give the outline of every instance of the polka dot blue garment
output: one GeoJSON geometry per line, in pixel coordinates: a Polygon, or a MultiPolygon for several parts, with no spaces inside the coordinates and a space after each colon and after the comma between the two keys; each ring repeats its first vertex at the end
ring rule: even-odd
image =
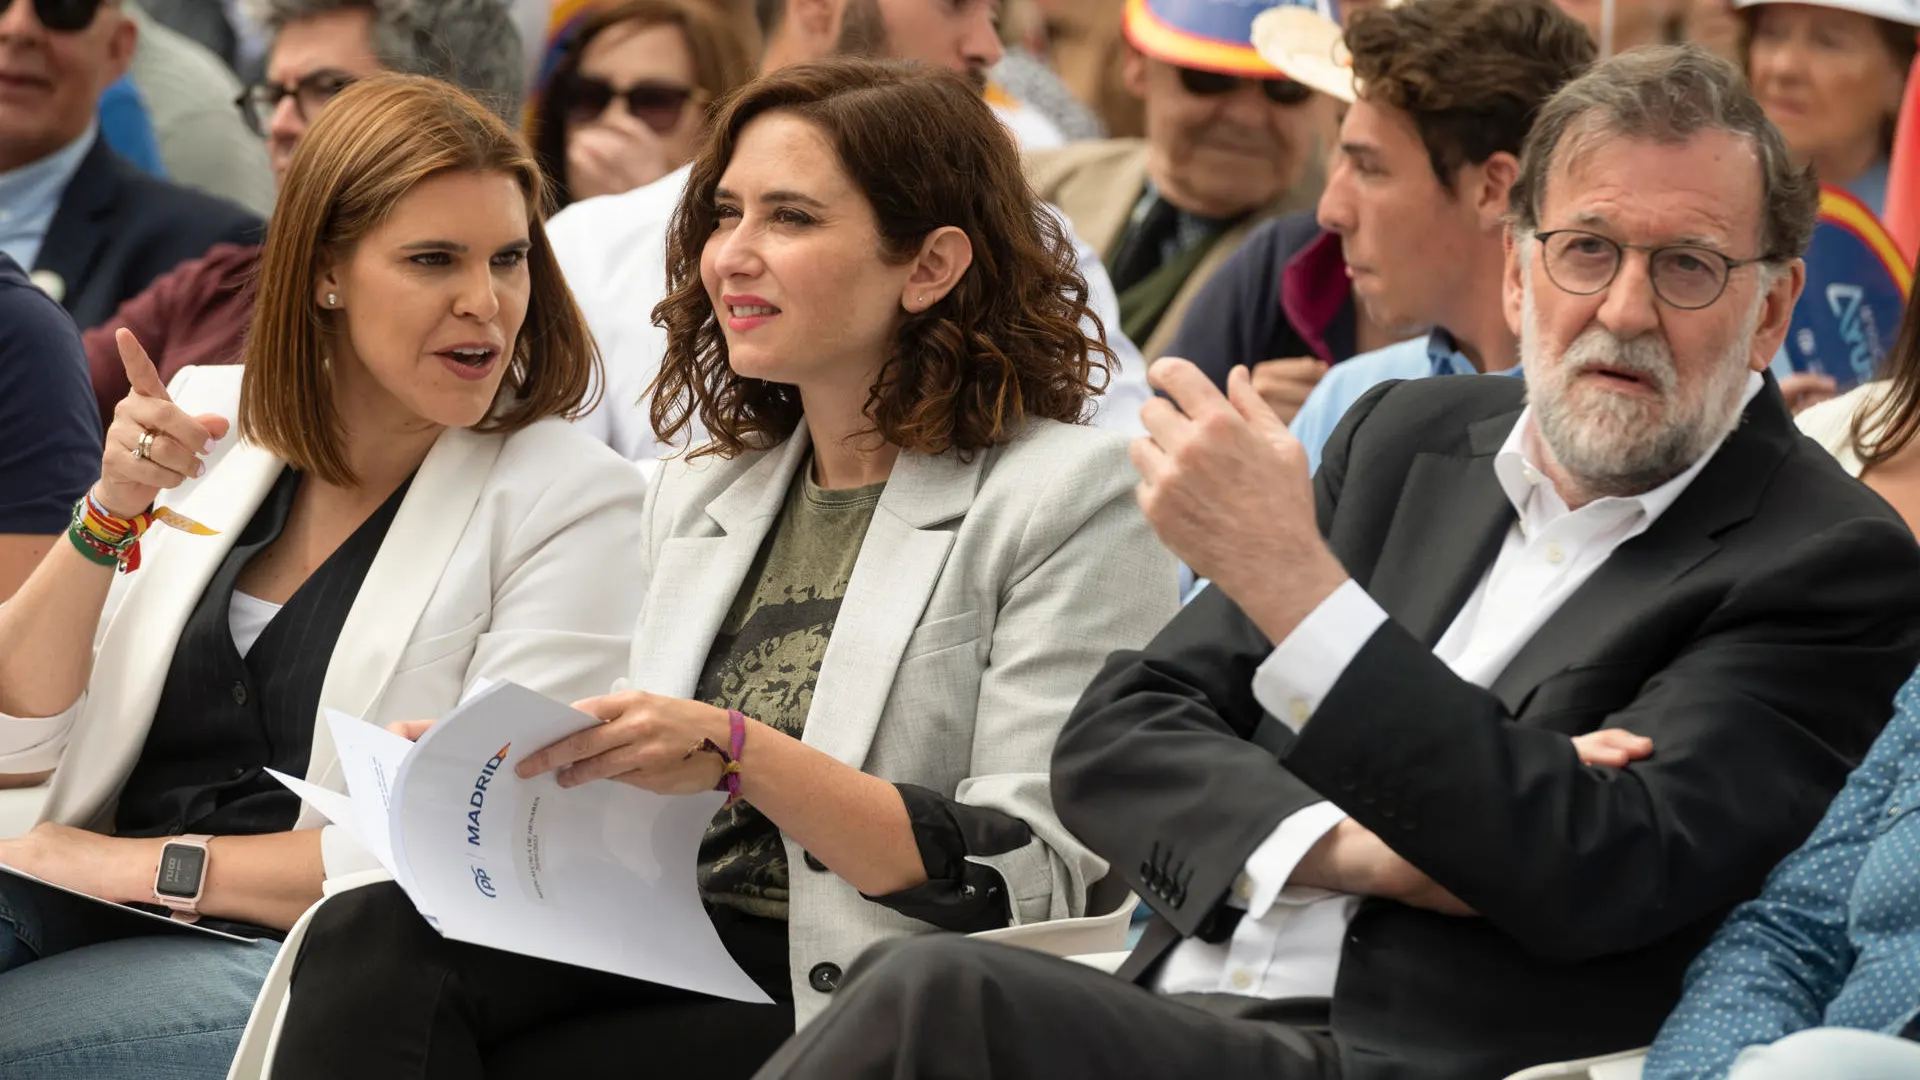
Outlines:
{"type": "Polygon", "coordinates": [[[1898,692],[1894,716],[1807,842],[1772,871],[1760,896],[1736,909],[1688,971],[1682,1001],[1664,1025],[1645,1064],[1644,1080],[1722,1078],[1740,1050],[1819,1025],[1901,1034],[1920,1012],[1920,673],[1898,692]]]}

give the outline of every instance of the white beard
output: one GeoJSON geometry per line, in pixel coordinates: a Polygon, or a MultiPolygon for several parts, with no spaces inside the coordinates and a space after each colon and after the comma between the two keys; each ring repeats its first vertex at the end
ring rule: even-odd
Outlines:
{"type": "Polygon", "coordinates": [[[1665,338],[1654,332],[1623,341],[1601,326],[1590,326],[1557,356],[1546,356],[1537,321],[1531,278],[1524,283],[1521,358],[1538,433],[1560,467],[1591,497],[1638,495],[1675,478],[1718,445],[1738,425],[1748,374],[1746,360],[1761,311],[1760,296],[1742,330],[1689,393],[1681,387],[1676,365],[1665,338]],[[1636,375],[1657,397],[1616,391],[1592,381],[1575,382],[1576,374],[1597,365],[1636,375]]]}

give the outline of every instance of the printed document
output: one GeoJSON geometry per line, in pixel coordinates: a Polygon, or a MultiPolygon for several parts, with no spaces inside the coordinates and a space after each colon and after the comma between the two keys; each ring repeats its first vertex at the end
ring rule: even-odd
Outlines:
{"type": "Polygon", "coordinates": [[[516,684],[486,685],[413,743],[378,726],[330,710],[326,715],[350,793],[345,797],[288,776],[275,776],[380,859],[428,921],[446,937],[735,1000],[762,1003],[771,1001],[728,954],[701,903],[695,878],[699,843],[725,795],[663,796],[608,779],[563,791],[550,773],[522,781],[513,768],[525,756],[600,721],[516,684]]]}

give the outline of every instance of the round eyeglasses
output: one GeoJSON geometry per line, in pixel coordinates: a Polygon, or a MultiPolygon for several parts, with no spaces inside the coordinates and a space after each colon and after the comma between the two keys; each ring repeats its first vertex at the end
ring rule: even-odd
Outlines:
{"type": "Polygon", "coordinates": [[[354,81],[355,77],[335,70],[321,70],[310,74],[289,85],[262,83],[248,87],[235,102],[256,134],[265,135],[271,123],[273,114],[283,99],[292,98],[296,114],[303,123],[309,123],[329,101],[354,81]]]}
{"type": "Polygon", "coordinates": [[[1567,229],[1535,233],[1535,239],[1542,245],[1547,276],[1559,288],[1573,295],[1591,295],[1606,289],[1618,275],[1627,249],[1647,253],[1650,281],[1655,294],[1672,308],[1696,311],[1711,305],[1722,296],[1734,269],[1769,261],[1768,256],[1738,260],[1705,246],[1683,244],[1652,247],[1620,243],[1605,236],[1581,230],[1567,229]]]}

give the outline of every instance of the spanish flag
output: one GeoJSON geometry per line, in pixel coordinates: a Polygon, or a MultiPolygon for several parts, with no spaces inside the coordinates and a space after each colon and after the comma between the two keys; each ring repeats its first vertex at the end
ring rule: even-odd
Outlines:
{"type": "Polygon", "coordinates": [[[1897,123],[1890,164],[1887,198],[1882,223],[1911,266],[1920,252],[1920,57],[1916,57],[1913,67],[1910,71],[1897,123]]]}

